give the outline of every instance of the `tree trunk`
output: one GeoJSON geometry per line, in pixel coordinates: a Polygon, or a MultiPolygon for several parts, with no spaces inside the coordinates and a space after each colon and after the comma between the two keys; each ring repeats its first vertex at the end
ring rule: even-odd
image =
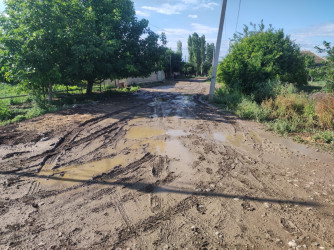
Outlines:
{"type": "Polygon", "coordinates": [[[92,93],[93,86],[94,82],[94,80],[90,79],[89,79],[87,83],[87,89],[86,93],[87,95],[91,95],[92,93]]]}
{"type": "Polygon", "coordinates": [[[49,103],[51,103],[53,99],[52,85],[50,82],[49,87],[49,98],[48,99],[49,103]]]}

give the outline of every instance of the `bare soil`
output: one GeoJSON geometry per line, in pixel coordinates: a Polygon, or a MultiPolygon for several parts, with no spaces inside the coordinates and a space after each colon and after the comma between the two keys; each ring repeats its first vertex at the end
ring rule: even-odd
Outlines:
{"type": "Polygon", "coordinates": [[[0,128],[0,249],[192,249],[286,249],[290,247],[329,249],[334,248],[334,157],[316,149],[267,132],[260,124],[239,119],[230,114],[221,112],[203,100],[203,95],[208,92],[209,85],[198,80],[189,82],[181,81],[163,86],[142,90],[132,95],[115,97],[112,101],[82,106],[0,128]]]}

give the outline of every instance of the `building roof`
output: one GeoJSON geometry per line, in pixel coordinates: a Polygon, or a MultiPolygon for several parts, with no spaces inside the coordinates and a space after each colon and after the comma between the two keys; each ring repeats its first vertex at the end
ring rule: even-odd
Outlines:
{"type": "Polygon", "coordinates": [[[301,54],[304,55],[308,55],[314,57],[315,64],[323,64],[328,60],[326,59],[321,57],[314,53],[310,51],[301,51],[301,54]]]}

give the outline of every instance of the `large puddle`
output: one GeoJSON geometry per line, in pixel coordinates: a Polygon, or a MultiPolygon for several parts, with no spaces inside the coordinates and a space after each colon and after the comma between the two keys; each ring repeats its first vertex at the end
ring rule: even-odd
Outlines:
{"type": "Polygon", "coordinates": [[[242,134],[238,134],[238,133],[232,136],[233,135],[224,135],[224,134],[220,132],[217,132],[213,133],[213,138],[218,141],[227,143],[238,147],[242,146],[243,140],[244,140],[244,136],[242,134]]]}
{"type": "Polygon", "coordinates": [[[63,167],[53,170],[52,171],[51,166],[46,165],[38,174],[41,178],[40,183],[46,185],[50,185],[50,186],[58,184],[74,185],[80,183],[85,182],[103,173],[109,172],[115,167],[119,165],[123,165],[126,163],[126,159],[124,155],[120,155],[113,158],[104,159],[99,161],[87,163],[82,165],[63,167]]]}
{"type": "Polygon", "coordinates": [[[193,161],[192,156],[188,149],[176,138],[190,134],[182,130],[167,130],[146,126],[132,126],[127,132],[124,143],[119,150],[119,152],[130,149],[130,154],[125,155],[121,153],[112,158],[104,159],[99,161],[87,163],[79,165],[61,167],[53,170],[51,165],[46,165],[38,174],[41,184],[49,186],[61,185],[65,184],[70,186],[91,180],[92,178],[111,171],[115,167],[120,165],[124,166],[136,160],[138,156],[149,152],[153,154],[166,155],[170,158],[175,160],[174,168],[175,172],[189,172],[188,168],[190,167],[193,161]],[[171,136],[171,139],[166,140],[165,135],[171,136]]]}
{"type": "Polygon", "coordinates": [[[142,139],[147,138],[164,135],[165,133],[165,131],[160,129],[156,129],[151,127],[140,126],[137,126],[133,127],[127,132],[126,137],[128,139],[142,139]]]}

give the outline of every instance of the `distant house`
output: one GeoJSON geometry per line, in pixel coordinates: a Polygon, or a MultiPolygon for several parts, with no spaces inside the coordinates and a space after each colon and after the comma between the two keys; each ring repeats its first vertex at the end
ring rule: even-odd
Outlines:
{"type": "Polygon", "coordinates": [[[165,75],[164,71],[159,71],[157,72],[152,72],[150,76],[145,78],[140,77],[134,78],[121,79],[112,81],[110,80],[106,80],[105,83],[109,85],[113,85],[113,84],[117,87],[121,88],[122,87],[126,87],[132,84],[142,84],[147,83],[160,82],[165,80],[165,75]]]}
{"type": "Polygon", "coordinates": [[[301,54],[305,56],[306,55],[308,55],[314,58],[315,64],[316,67],[320,67],[324,65],[327,61],[327,59],[321,57],[314,53],[310,51],[301,51],[301,54]]]}

